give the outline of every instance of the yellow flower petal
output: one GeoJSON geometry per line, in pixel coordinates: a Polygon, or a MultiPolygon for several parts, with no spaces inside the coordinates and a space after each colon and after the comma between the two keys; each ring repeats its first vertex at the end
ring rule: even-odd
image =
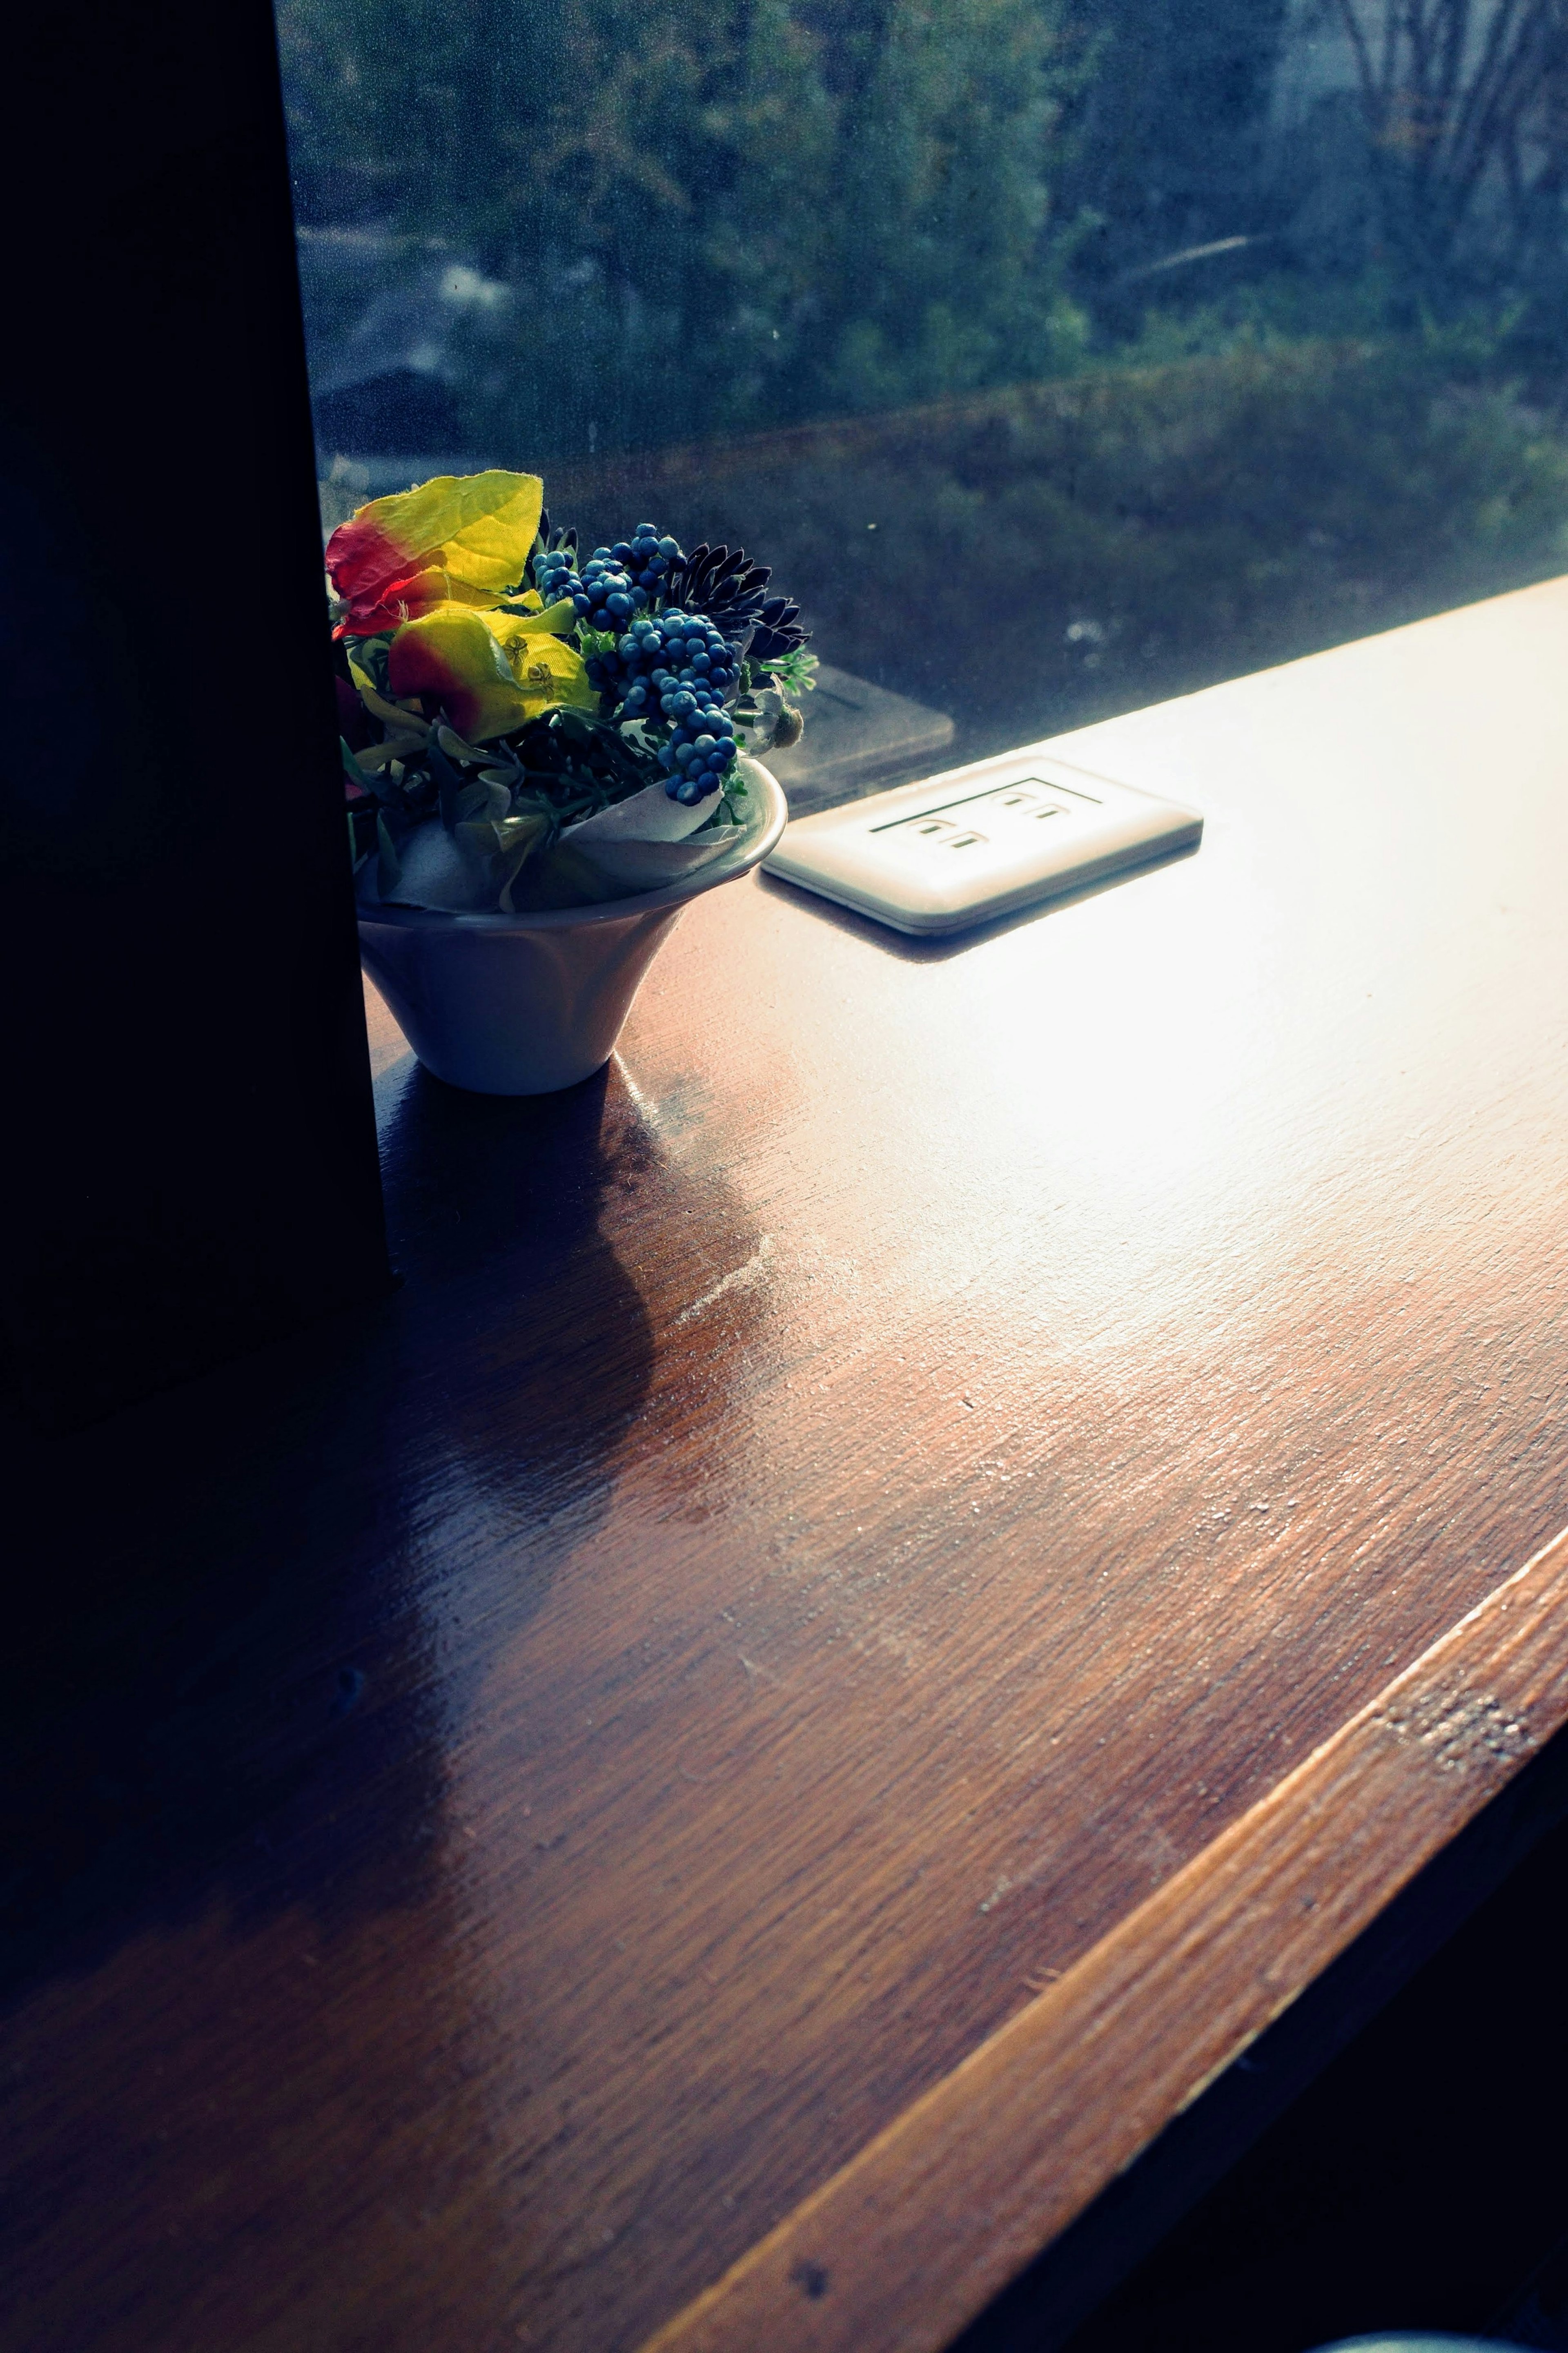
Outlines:
{"type": "Polygon", "coordinates": [[[476,611],[448,601],[426,615],[405,624],[393,639],[388,659],[389,683],[395,695],[425,694],[439,702],[458,732],[471,744],[494,739],[559,704],[595,712],[599,700],[577,652],[546,626],[558,607],[538,615],[476,611]]]}
{"type": "Polygon", "coordinates": [[[438,701],[457,731],[471,744],[498,736],[521,726],[536,707],[513,674],[505,652],[480,613],[449,603],[398,629],[388,654],[388,681],[395,695],[420,694],[438,701]]]}
{"type": "Polygon", "coordinates": [[[552,617],[563,609],[558,605],[538,615],[491,614],[489,622],[510,663],[514,677],[531,702],[530,716],[559,704],[592,712],[597,709],[598,694],[589,681],[580,655],[552,629],[552,617]]]}
{"type": "Polygon", "coordinates": [[[331,536],[326,560],[339,592],[370,609],[387,585],[434,568],[446,573],[447,597],[475,607],[490,603],[521,580],[538,531],[543,496],[540,477],[491,469],[468,477],[438,476],[412,490],[369,502],[331,536]]]}

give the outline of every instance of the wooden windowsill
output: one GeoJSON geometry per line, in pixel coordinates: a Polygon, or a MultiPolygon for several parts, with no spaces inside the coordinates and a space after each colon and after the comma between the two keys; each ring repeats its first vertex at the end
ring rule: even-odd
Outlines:
{"type": "Polygon", "coordinates": [[[1074,757],[1205,812],[1198,855],[967,944],[915,945],[759,879],[696,902],[654,968],[607,1076],[534,1104],[463,1099],[417,1073],[383,1008],[370,1008],[398,1296],[105,1426],[84,1480],[79,1442],[15,1470],[48,1483],[62,1577],[37,1600],[16,2008],[18,2341],[93,2353],[350,2345],[935,2353],[1472,1820],[1568,1716],[1568,582],[1553,583],[1064,738],[1074,757]]]}

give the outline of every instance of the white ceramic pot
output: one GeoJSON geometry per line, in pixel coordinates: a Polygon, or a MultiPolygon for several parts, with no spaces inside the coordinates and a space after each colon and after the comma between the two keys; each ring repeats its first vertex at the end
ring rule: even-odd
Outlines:
{"type": "Polygon", "coordinates": [[[510,916],[500,913],[455,914],[394,906],[359,909],[361,958],[421,1063],[457,1087],[482,1093],[521,1095],[552,1092],[584,1080],[606,1061],[652,957],[691,899],[752,870],[775,847],[788,816],[784,792],[765,766],[747,759],[745,776],[764,807],[762,826],[747,828],[742,840],[689,876],[653,891],[597,905],[510,916]]]}

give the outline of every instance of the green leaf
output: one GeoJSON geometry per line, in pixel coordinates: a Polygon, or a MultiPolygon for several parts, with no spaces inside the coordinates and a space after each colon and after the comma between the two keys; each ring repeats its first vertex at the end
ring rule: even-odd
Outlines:
{"type": "Polygon", "coordinates": [[[374,637],[347,639],[344,644],[353,650],[349,657],[351,670],[356,666],[370,678],[375,690],[384,697],[387,691],[387,659],[391,641],[390,633],[374,637]]]}
{"type": "Polygon", "coordinates": [[[623,894],[618,886],[606,882],[577,850],[558,842],[531,868],[531,899],[542,909],[601,903],[623,894]]]}
{"type": "Polygon", "coordinates": [[[393,898],[400,886],[402,876],[401,865],[392,836],[384,818],[378,815],[377,821],[378,859],[377,889],[383,900],[393,898]]]}
{"type": "Polygon", "coordinates": [[[501,912],[516,912],[511,893],[514,881],[534,852],[547,844],[553,829],[550,818],[532,813],[529,817],[507,819],[495,828],[500,843],[497,864],[500,881],[499,902],[501,912]]]}
{"type": "Polygon", "coordinates": [[[453,830],[461,814],[457,803],[466,787],[466,781],[444,753],[437,742],[432,739],[427,747],[428,765],[438,787],[440,820],[448,831],[453,830]]]}
{"type": "Polygon", "coordinates": [[[796,649],[778,661],[768,666],[770,675],[783,691],[804,693],[815,691],[816,671],[819,666],[818,657],[804,649],[796,649]]]}

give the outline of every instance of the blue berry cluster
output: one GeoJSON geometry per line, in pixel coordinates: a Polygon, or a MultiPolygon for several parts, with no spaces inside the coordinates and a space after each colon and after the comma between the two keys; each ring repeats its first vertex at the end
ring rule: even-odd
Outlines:
{"type": "Polygon", "coordinates": [[[535,585],[546,606],[569,596],[575,602],[580,596],[585,600],[580,610],[587,610],[587,602],[582,580],[576,571],[575,549],[563,546],[535,554],[532,565],[535,585]]]}
{"type": "Polygon", "coordinates": [[[610,715],[621,722],[642,719],[659,745],[658,754],[669,797],[689,807],[715,794],[732,770],[739,748],[736,727],[724,706],[742,683],[741,652],[760,611],[767,576],[741,553],[704,546],[688,558],[676,540],[645,522],[627,538],[599,548],[578,568],[574,534],[541,533],[544,543],[531,560],[534,584],[548,605],[570,598],[581,627],[613,637],[613,643],[585,654],[586,673],[610,715]],[[712,590],[700,610],[687,609],[675,601],[681,589],[700,582],[712,590]]]}
{"type": "Polygon", "coordinates": [[[551,575],[555,595],[571,595],[582,625],[599,631],[623,631],[633,615],[647,605],[647,596],[608,550],[600,549],[584,565],[581,575],[563,584],[558,572],[551,575]]]}
{"type": "Polygon", "coordinates": [[[667,701],[672,735],[658,754],[668,774],[667,795],[684,805],[692,805],[719,789],[736,759],[738,749],[733,721],[708,690],[679,688],[667,701]]]}
{"type": "Polygon", "coordinates": [[[619,563],[631,577],[635,586],[644,591],[644,601],[659,593],[672,565],[683,560],[680,546],[673,537],[660,534],[656,524],[639,522],[630,541],[616,541],[610,549],[595,551],[596,555],[608,554],[619,563]]]}
{"type": "Polygon", "coordinates": [[[621,692],[627,716],[645,715],[656,723],[658,712],[668,710],[667,698],[679,688],[707,689],[721,702],[739,681],[739,658],[710,617],[672,609],[656,616],[639,615],[631,621],[614,647],[589,659],[589,673],[596,685],[621,692]],[[673,682],[668,686],[659,682],[668,676],[673,682]]]}
{"type": "Polygon", "coordinates": [[[578,575],[572,552],[564,547],[542,553],[533,559],[535,584],[547,605],[570,596],[583,625],[602,631],[624,631],[633,614],[647,608],[674,561],[682,555],[675,539],[660,535],[654,524],[642,523],[632,539],[595,549],[578,575]]]}
{"type": "Polygon", "coordinates": [[[667,787],[669,796],[689,806],[717,790],[737,753],[734,725],[723,707],[739,681],[739,658],[710,618],[672,609],[656,617],[637,616],[612,650],[588,660],[588,675],[596,687],[620,695],[622,718],[668,724],[671,733],[658,755],[669,778],[667,787]]]}

